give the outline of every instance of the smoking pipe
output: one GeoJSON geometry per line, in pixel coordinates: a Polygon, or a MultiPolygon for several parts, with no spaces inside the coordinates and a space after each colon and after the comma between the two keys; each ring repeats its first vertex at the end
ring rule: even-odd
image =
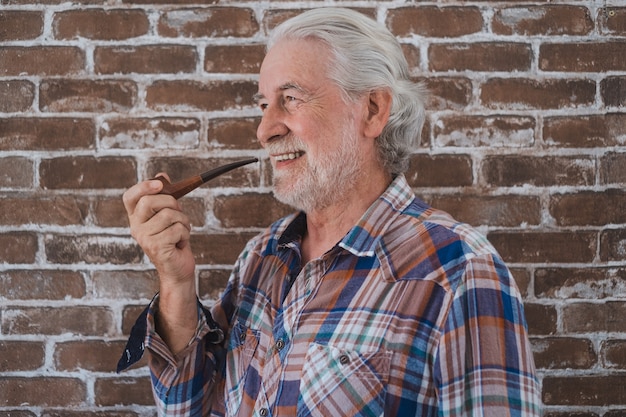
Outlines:
{"type": "Polygon", "coordinates": [[[193,176],[172,184],[164,177],[160,175],[155,178],[161,181],[164,185],[160,194],[172,195],[176,200],[185,195],[206,182],[214,178],[234,169],[254,162],[258,162],[258,158],[253,158],[231,163],[215,168],[201,174],[193,176]]]}

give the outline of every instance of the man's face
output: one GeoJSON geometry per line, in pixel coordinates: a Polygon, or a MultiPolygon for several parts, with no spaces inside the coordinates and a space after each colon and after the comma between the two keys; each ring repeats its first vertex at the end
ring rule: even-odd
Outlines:
{"type": "Polygon", "coordinates": [[[310,40],[284,40],[278,42],[268,53],[261,67],[257,102],[264,115],[257,130],[257,136],[262,146],[268,151],[274,172],[275,194],[279,200],[308,212],[325,207],[336,202],[350,189],[360,172],[359,134],[360,106],[356,103],[349,103],[345,101],[339,88],[328,78],[327,67],[332,55],[323,43],[310,40]]]}

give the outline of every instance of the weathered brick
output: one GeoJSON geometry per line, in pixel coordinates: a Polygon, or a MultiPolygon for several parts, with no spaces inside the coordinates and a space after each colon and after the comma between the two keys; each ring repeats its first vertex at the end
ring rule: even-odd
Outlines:
{"type": "Polygon", "coordinates": [[[221,81],[201,82],[180,80],[178,81],[158,81],[147,87],[146,103],[152,110],[170,110],[191,111],[195,110],[210,111],[245,108],[253,105],[252,97],[257,91],[256,83],[249,81],[233,81],[225,82],[221,81]]]}
{"type": "Polygon", "coordinates": [[[6,10],[0,12],[0,41],[26,40],[38,38],[43,32],[43,14],[39,11],[6,10]]]}
{"type": "Polygon", "coordinates": [[[264,45],[208,45],[205,49],[204,71],[211,73],[249,73],[254,74],[258,73],[265,54],[265,49],[264,45]]]}
{"type": "Polygon", "coordinates": [[[94,372],[115,372],[117,363],[126,343],[122,341],[107,342],[99,340],[87,340],[85,341],[71,341],[56,344],[53,358],[55,369],[62,371],[73,371],[86,370],[94,372]]]}
{"type": "Polygon", "coordinates": [[[11,300],[66,300],[83,298],[86,294],[86,286],[84,278],[80,272],[74,271],[52,270],[9,270],[0,272],[0,298],[5,298],[11,300]]]}
{"type": "Polygon", "coordinates": [[[94,54],[94,71],[99,74],[114,74],[118,73],[125,74],[139,73],[144,74],[166,74],[189,73],[195,71],[198,59],[197,51],[193,46],[179,45],[142,45],[138,46],[104,46],[96,48],[94,54]]]}
{"type": "Polygon", "coordinates": [[[531,280],[532,280],[530,271],[523,268],[517,268],[511,267],[510,270],[513,276],[514,280],[520,291],[522,295],[523,299],[527,299],[530,295],[530,290],[531,280]]]}
{"type": "Polygon", "coordinates": [[[626,183],[626,153],[609,152],[600,157],[600,184],[622,184],[626,183]]]}
{"type": "Polygon", "coordinates": [[[140,9],[87,9],[83,10],[73,10],[61,11],[54,13],[52,25],[54,36],[59,39],[65,39],[84,38],[98,40],[123,40],[137,37],[148,34],[150,24],[145,11],[140,9]]]}
{"type": "Polygon", "coordinates": [[[608,229],[601,232],[600,237],[600,259],[604,262],[616,261],[621,262],[626,258],[626,229],[622,228],[616,229],[608,229]]]}
{"type": "Polygon", "coordinates": [[[127,306],[123,309],[122,314],[122,331],[123,335],[128,336],[133,326],[136,322],[141,313],[146,309],[146,305],[141,305],[137,306],[127,306]]]}
{"type": "Polygon", "coordinates": [[[492,242],[505,261],[515,263],[539,263],[552,262],[577,263],[592,262],[595,256],[596,240],[596,233],[583,231],[568,232],[553,231],[521,232],[495,231],[487,234],[488,240],[492,242]]]}
{"type": "Polygon", "coordinates": [[[32,75],[46,76],[61,75],[74,75],[82,73],[85,67],[85,53],[81,49],[71,46],[35,46],[31,47],[13,46],[2,46],[0,49],[0,76],[20,76],[25,74],[32,75]]]}
{"type": "Polygon", "coordinates": [[[81,405],[86,399],[87,393],[87,389],[84,382],[77,378],[63,377],[9,377],[0,378],[0,403],[4,407],[22,407],[26,406],[45,407],[75,407],[81,405]]]}
{"type": "Polygon", "coordinates": [[[158,31],[160,35],[168,37],[209,37],[213,38],[222,37],[251,37],[260,30],[253,9],[238,7],[214,7],[212,8],[191,8],[165,11],[161,16],[158,23],[158,31]]]}
{"type": "Polygon", "coordinates": [[[530,335],[548,335],[555,334],[557,330],[557,322],[558,318],[555,306],[530,303],[524,304],[525,315],[528,325],[530,335]]]}
{"type": "Polygon", "coordinates": [[[563,322],[563,327],[566,332],[580,332],[584,333],[591,332],[622,332],[626,331],[626,321],[623,319],[626,313],[626,302],[614,301],[607,301],[603,304],[582,302],[564,305],[562,318],[563,322]]]}
{"type": "Polygon", "coordinates": [[[472,162],[471,157],[467,155],[430,155],[416,154],[411,159],[409,168],[405,175],[409,184],[413,187],[419,187],[442,186],[452,187],[469,186],[473,183],[472,162]]]}
{"type": "Polygon", "coordinates": [[[580,339],[569,337],[548,337],[550,338],[534,339],[531,340],[533,355],[537,368],[542,369],[591,369],[597,362],[597,355],[594,349],[593,343],[587,339],[580,339]]]}
{"type": "Polygon", "coordinates": [[[0,234],[0,262],[10,264],[27,264],[32,263],[35,261],[38,250],[38,242],[37,237],[34,233],[26,232],[10,232],[0,234]]]}
{"type": "Polygon", "coordinates": [[[458,37],[482,31],[484,24],[481,13],[478,7],[456,7],[452,6],[446,7],[420,6],[418,7],[402,7],[389,10],[386,21],[386,25],[395,35],[404,37],[412,35],[446,38],[458,37]]]}
{"type": "Polygon", "coordinates": [[[133,264],[142,261],[143,253],[139,246],[134,243],[130,238],[123,238],[114,236],[100,235],[84,235],[80,236],[70,235],[47,235],[44,240],[46,257],[49,262],[57,264],[133,264]]]}
{"type": "Polygon", "coordinates": [[[530,69],[532,58],[532,51],[530,45],[523,43],[489,42],[471,43],[435,44],[430,45],[428,53],[430,71],[526,71],[530,69]]]}
{"type": "Polygon", "coordinates": [[[603,366],[610,369],[617,369],[621,370],[626,368],[626,340],[620,339],[612,339],[601,342],[601,350],[603,366]]]}
{"type": "Polygon", "coordinates": [[[62,150],[93,149],[95,145],[95,127],[93,121],[88,119],[66,118],[31,118],[18,117],[0,119],[0,151],[13,150],[62,150]]]}
{"type": "Polygon", "coordinates": [[[209,146],[213,149],[223,149],[227,150],[232,149],[259,149],[260,145],[256,137],[256,129],[261,119],[254,117],[252,118],[226,118],[210,119],[209,121],[207,138],[209,146]]]}
{"type": "Polygon", "coordinates": [[[10,335],[60,335],[66,333],[72,333],[77,335],[105,337],[114,334],[113,320],[113,313],[109,308],[94,306],[70,306],[68,307],[20,307],[6,308],[3,313],[2,326],[2,333],[10,335]]]}
{"type": "Polygon", "coordinates": [[[91,210],[94,224],[103,227],[123,227],[127,228],[129,225],[127,214],[122,201],[122,195],[121,191],[119,196],[111,198],[97,198],[92,204],[91,210]]]}
{"type": "Polygon", "coordinates": [[[412,44],[402,43],[401,47],[406,60],[409,67],[409,71],[411,71],[419,69],[421,64],[421,54],[420,49],[416,46],[412,44]]]}
{"type": "Polygon", "coordinates": [[[35,370],[43,366],[45,358],[45,349],[42,342],[18,341],[0,341],[0,372],[23,371],[35,370]]]}
{"type": "Polygon", "coordinates": [[[253,237],[256,233],[230,233],[208,234],[205,233],[201,234],[192,234],[191,238],[191,242],[197,265],[232,265],[235,261],[249,239],[253,237]]]}
{"type": "Polygon", "coordinates": [[[534,287],[536,296],[542,298],[571,299],[595,299],[599,300],[621,294],[626,294],[626,268],[584,267],[586,268],[541,268],[536,271],[534,287]]]}
{"type": "Polygon", "coordinates": [[[58,112],[96,112],[100,113],[113,112],[126,112],[133,108],[137,100],[137,86],[133,81],[101,80],[46,80],[41,83],[40,88],[39,103],[41,111],[58,112]]]}
{"type": "Polygon", "coordinates": [[[35,85],[29,81],[23,80],[10,80],[8,81],[0,82],[0,112],[4,112],[8,113],[13,112],[24,112],[31,108],[35,95],[35,85]]]}
{"type": "Polygon", "coordinates": [[[423,82],[427,88],[428,94],[428,100],[426,108],[430,110],[461,110],[467,107],[470,103],[472,99],[473,91],[472,83],[470,79],[463,77],[427,77],[429,78],[417,79],[415,81],[423,82]]]}
{"type": "Polygon", "coordinates": [[[600,84],[600,89],[603,101],[608,106],[612,106],[621,107],[626,106],[626,76],[611,76],[602,80],[600,84]]]}
{"type": "Polygon", "coordinates": [[[141,377],[133,378],[125,377],[123,378],[98,378],[95,383],[94,387],[97,406],[133,405],[131,404],[144,405],[150,405],[154,404],[149,378],[141,377]]]}
{"type": "Polygon", "coordinates": [[[541,205],[538,197],[520,196],[500,196],[458,195],[435,195],[427,200],[430,204],[451,214],[458,220],[477,226],[481,225],[510,227],[524,225],[538,225],[541,221],[541,205]]]}
{"type": "MultiPolygon", "coordinates": [[[[74,410],[67,408],[66,409],[56,410],[55,409],[49,410],[44,410],[41,415],[41,417],[141,417],[144,415],[139,409],[138,411],[110,409],[103,411],[99,411],[91,410],[87,411],[83,410],[74,410]]],[[[0,417],[23,417],[20,415],[15,415],[3,416],[0,412],[0,417]]],[[[29,417],[35,417],[34,415],[29,417]]]]}
{"type": "Polygon", "coordinates": [[[99,131],[100,143],[105,147],[111,149],[193,149],[199,147],[201,122],[195,118],[158,117],[158,118],[123,118],[107,119],[99,131]]]}
{"type": "MultiPolygon", "coordinates": [[[[267,9],[263,19],[263,27],[266,33],[281,23],[290,18],[302,13],[306,10],[304,8],[300,9],[267,9]]],[[[376,8],[354,7],[350,7],[350,8],[374,19],[376,18],[376,8]]]]}
{"type": "Polygon", "coordinates": [[[64,157],[42,160],[40,164],[40,183],[43,188],[50,189],[96,189],[127,188],[137,183],[136,165],[133,159],[125,157],[105,157],[99,158],[87,156],[80,156],[76,157],[64,157]]]}
{"type": "MultiPolygon", "coordinates": [[[[542,417],[599,417],[598,413],[593,412],[579,411],[567,411],[561,412],[555,411],[557,412],[545,412],[542,417]]],[[[608,414],[605,414],[604,417],[609,417],[608,414]]]]}
{"type": "Polygon", "coordinates": [[[244,227],[265,227],[282,217],[294,211],[291,207],[280,203],[270,194],[247,193],[236,195],[219,196],[215,198],[213,210],[216,218],[220,221],[223,227],[231,228],[244,227]],[[262,207],[262,210],[249,211],[251,207],[262,207]]]}
{"type": "MultiPolygon", "coordinates": [[[[612,7],[608,4],[604,4],[604,7],[598,8],[598,25],[601,33],[620,36],[626,35],[626,7],[612,7]]],[[[617,6],[618,4],[624,6],[620,3],[611,3],[611,5],[617,6]]]]}
{"type": "Polygon", "coordinates": [[[545,71],[588,72],[626,71],[626,62],[623,58],[626,54],[626,41],[614,41],[612,42],[556,43],[541,43],[539,51],[539,69],[545,71]]]}
{"type": "Polygon", "coordinates": [[[481,87],[481,101],[490,108],[525,109],[558,109],[572,107],[590,106],[595,102],[596,86],[594,81],[590,80],[555,79],[543,80],[537,80],[521,78],[495,78],[487,81],[481,87]]]}
{"type": "Polygon", "coordinates": [[[550,376],[543,379],[543,391],[542,398],[545,405],[556,405],[603,406],[614,404],[626,404],[626,392],[623,388],[626,384],[626,376],[622,375],[596,375],[592,376],[550,376]]]}
{"type": "Polygon", "coordinates": [[[516,147],[530,146],[534,143],[535,131],[535,121],[533,117],[500,115],[492,116],[475,116],[456,115],[440,117],[435,123],[434,130],[435,144],[440,147],[453,146],[467,146],[516,147]]]}
{"type": "Polygon", "coordinates": [[[221,294],[225,288],[229,278],[231,271],[230,269],[208,269],[199,271],[199,277],[198,294],[200,299],[204,301],[212,301],[217,299],[221,294]]]}
{"type": "Polygon", "coordinates": [[[620,189],[610,189],[602,192],[588,191],[581,191],[574,194],[558,194],[551,196],[549,206],[550,213],[556,221],[558,225],[566,226],[579,225],[577,226],[594,225],[601,226],[606,224],[617,223],[626,223],[626,192],[620,189]]]}
{"type": "Polygon", "coordinates": [[[151,299],[158,290],[158,277],[154,270],[144,271],[134,271],[130,270],[122,271],[103,271],[94,271],[92,274],[92,282],[94,295],[100,299],[151,299]]]}
{"type": "Polygon", "coordinates": [[[582,7],[570,5],[543,5],[536,6],[509,7],[497,10],[493,17],[492,26],[494,33],[509,35],[517,34],[522,35],[584,35],[590,33],[594,27],[594,23],[589,11],[586,7],[582,7]]]}
{"type": "Polygon", "coordinates": [[[595,162],[593,158],[587,157],[567,157],[502,155],[485,157],[481,167],[481,173],[487,183],[493,186],[519,186],[526,185],[543,186],[566,185],[592,185],[595,181],[595,162]]]}
{"type": "MultiPolygon", "coordinates": [[[[204,159],[177,157],[171,157],[167,158],[158,158],[150,161],[147,165],[147,170],[149,177],[153,177],[160,172],[167,172],[173,182],[179,181],[191,176],[196,175],[225,164],[245,159],[246,157],[227,159],[204,159]]],[[[259,169],[258,164],[253,163],[233,170],[209,181],[204,187],[249,187],[258,186],[259,182],[259,169]]]]}
{"type": "Polygon", "coordinates": [[[79,225],[85,223],[87,214],[87,202],[82,199],[71,196],[31,196],[22,194],[19,196],[6,196],[0,200],[0,224],[13,225],[39,224],[72,225],[79,225]]]}
{"type": "Polygon", "coordinates": [[[566,116],[562,117],[547,117],[544,121],[543,135],[545,143],[561,147],[579,147],[583,148],[621,146],[626,142],[626,113],[607,113],[602,115],[591,115],[570,117],[566,116]]]}
{"type": "MultiPolygon", "coordinates": [[[[34,182],[34,162],[30,159],[18,156],[14,157],[10,157],[0,158],[0,188],[29,188],[33,186],[34,182]]],[[[0,219],[2,216],[0,213],[0,219]]]]}

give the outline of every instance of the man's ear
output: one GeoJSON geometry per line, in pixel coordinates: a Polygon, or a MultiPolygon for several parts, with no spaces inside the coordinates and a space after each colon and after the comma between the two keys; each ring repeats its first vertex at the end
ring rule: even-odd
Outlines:
{"type": "Polygon", "coordinates": [[[370,92],[367,96],[367,113],[364,125],[364,134],[366,137],[377,138],[381,133],[388,121],[392,103],[392,97],[390,92],[386,89],[378,89],[370,92]]]}

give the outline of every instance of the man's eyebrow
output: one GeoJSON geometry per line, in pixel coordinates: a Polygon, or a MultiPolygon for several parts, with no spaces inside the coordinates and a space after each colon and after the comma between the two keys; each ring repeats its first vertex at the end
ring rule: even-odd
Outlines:
{"type": "MultiPolygon", "coordinates": [[[[298,84],[294,82],[288,82],[283,84],[278,87],[278,91],[284,91],[293,89],[296,90],[301,93],[306,94],[306,90],[303,88],[298,84]]],[[[253,101],[258,104],[261,100],[265,98],[265,94],[257,93],[253,95],[253,101]]]]}

